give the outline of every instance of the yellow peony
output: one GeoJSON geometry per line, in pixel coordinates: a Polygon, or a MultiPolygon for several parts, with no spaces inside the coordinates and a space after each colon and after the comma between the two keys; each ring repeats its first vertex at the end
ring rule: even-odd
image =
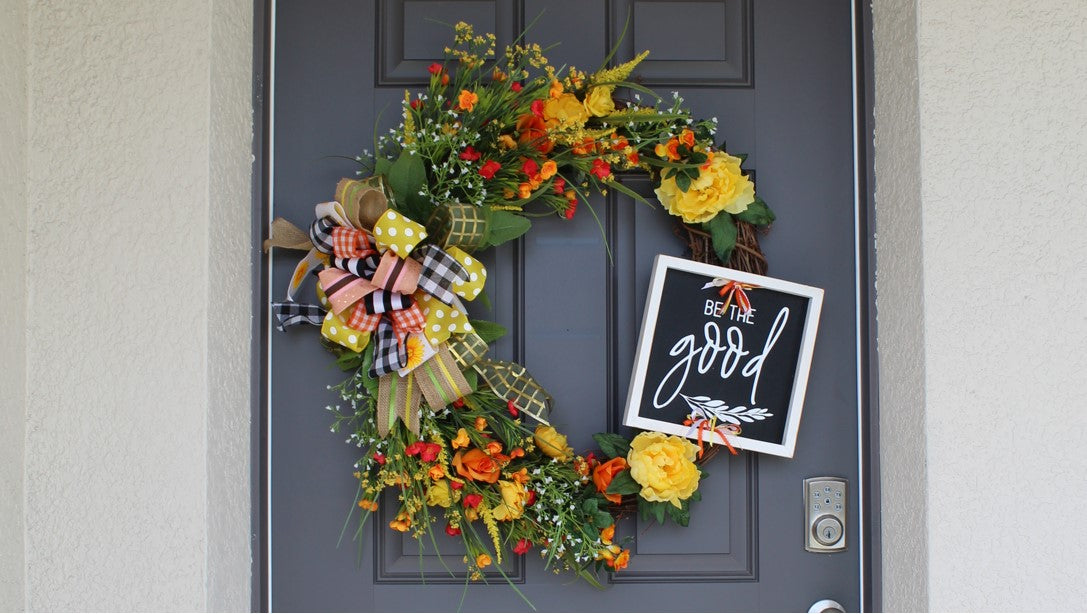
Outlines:
{"type": "Polygon", "coordinates": [[[496,519],[502,521],[509,521],[519,518],[523,515],[525,504],[528,498],[528,494],[523,486],[514,481],[500,480],[498,484],[502,498],[502,502],[496,505],[493,509],[493,514],[496,519]]]}
{"type": "Polygon", "coordinates": [[[694,462],[698,448],[685,438],[653,432],[643,432],[633,439],[627,458],[630,469],[631,476],[642,488],[640,492],[641,497],[649,501],[668,502],[677,508],[681,508],[681,501],[690,497],[698,489],[700,473],[694,462]]]}
{"type": "Polygon", "coordinates": [[[675,178],[664,179],[655,191],[658,198],[670,214],[681,217],[688,224],[707,222],[723,210],[734,214],[743,212],[754,200],[754,185],[740,169],[741,159],[722,152],[716,152],[706,169],[701,170],[699,177],[693,181],[685,193],[676,185],[675,178]]]}
{"type": "Polygon", "coordinates": [[[553,427],[545,425],[540,425],[535,429],[534,436],[534,441],[538,448],[547,456],[563,461],[569,461],[573,456],[573,450],[568,444],[566,436],[559,433],[553,427]]]}
{"type": "Polygon", "coordinates": [[[582,104],[574,94],[564,93],[556,98],[550,98],[544,103],[543,116],[547,128],[581,128],[590,116],[582,104]]]}
{"type": "Polygon", "coordinates": [[[587,112],[593,116],[602,117],[613,113],[615,109],[614,102],[612,98],[610,88],[606,87],[596,87],[590,90],[584,101],[584,106],[587,112]]]}
{"type": "Polygon", "coordinates": [[[427,505],[448,508],[452,505],[454,498],[454,494],[447,480],[438,480],[427,490],[426,497],[427,505]]]}

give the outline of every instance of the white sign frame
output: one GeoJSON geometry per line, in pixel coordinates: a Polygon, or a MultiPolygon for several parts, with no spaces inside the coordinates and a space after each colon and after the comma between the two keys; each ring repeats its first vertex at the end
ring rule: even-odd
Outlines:
{"type": "Polygon", "coordinates": [[[820,288],[660,254],[655,258],[625,410],[623,424],[632,427],[698,439],[689,427],[639,415],[645,383],[645,377],[659,313],[661,294],[666,275],[671,270],[683,271],[706,276],[708,282],[715,278],[722,277],[742,283],[807,298],[809,303],[803,326],[802,340],[787,413],[786,424],[782,443],[778,444],[732,435],[727,439],[733,447],[790,458],[794,455],[824,293],[820,288]]]}

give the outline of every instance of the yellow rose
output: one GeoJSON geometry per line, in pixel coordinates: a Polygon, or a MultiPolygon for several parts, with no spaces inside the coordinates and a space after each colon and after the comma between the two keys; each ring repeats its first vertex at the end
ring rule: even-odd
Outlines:
{"type": "Polygon", "coordinates": [[[563,461],[569,461],[573,456],[573,450],[568,444],[566,436],[559,433],[553,427],[545,425],[540,425],[535,429],[534,436],[535,443],[544,454],[550,457],[563,461]]]}
{"type": "Polygon", "coordinates": [[[643,432],[634,438],[627,459],[630,469],[631,476],[642,488],[640,492],[641,497],[649,501],[668,502],[677,508],[681,508],[681,501],[690,497],[698,489],[700,473],[694,462],[698,448],[685,438],[653,432],[643,432]]]}
{"type": "Polygon", "coordinates": [[[593,116],[602,117],[613,113],[615,109],[614,102],[612,98],[610,88],[606,87],[596,87],[590,90],[584,101],[584,106],[587,112],[593,116]]]}
{"type": "Polygon", "coordinates": [[[544,103],[543,114],[545,122],[548,128],[579,128],[588,120],[589,116],[585,108],[574,94],[564,93],[556,98],[550,98],[544,103]]]}
{"type": "Polygon", "coordinates": [[[710,162],[708,168],[702,170],[698,178],[692,181],[686,192],[681,191],[677,185],[674,178],[664,179],[655,191],[658,198],[670,214],[681,217],[685,223],[702,223],[710,220],[723,210],[733,214],[743,212],[750,203],[754,202],[754,185],[740,169],[741,159],[718,151],[710,162]]]}
{"type": "Polygon", "coordinates": [[[518,482],[502,480],[498,482],[502,501],[493,508],[493,514],[496,519],[502,521],[510,521],[521,517],[524,512],[524,506],[528,498],[527,491],[518,482]]]}
{"type": "Polygon", "coordinates": [[[438,480],[427,490],[426,497],[427,505],[434,506],[439,506],[445,508],[449,508],[453,502],[453,492],[449,485],[448,481],[444,480],[438,480]]]}

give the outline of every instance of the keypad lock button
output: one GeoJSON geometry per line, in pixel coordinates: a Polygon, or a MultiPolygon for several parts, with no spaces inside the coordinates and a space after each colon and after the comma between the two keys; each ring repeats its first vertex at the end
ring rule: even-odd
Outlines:
{"type": "Polygon", "coordinates": [[[831,553],[843,551],[846,547],[848,496],[847,482],[844,478],[828,477],[816,477],[804,479],[805,525],[805,540],[804,547],[807,551],[817,553],[831,553]]]}
{"type": "Polygon", "coordinates": [[[825,515],[816,520],[813,530],[815,539],[823,546],[833,546],[841,537],[843,528],[841,523],[836,517],[829,515],[825,515]]]}

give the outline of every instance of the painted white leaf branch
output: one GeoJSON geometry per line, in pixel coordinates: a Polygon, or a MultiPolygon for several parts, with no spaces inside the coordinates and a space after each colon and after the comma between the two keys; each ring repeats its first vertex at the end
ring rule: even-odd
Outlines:
{"type": "Polygon", "coordinates": [[[738,425],[742,422],[749,423],[763,420],[774,415],[765,408],[749,408],[745,406],[736,406],[731,408],[723,401],[712,399],[706,396],[699,396],[691,397],[681,394],[682,397],[693,411],[707,418],[716,417],[718,420],[738,425]]]}

